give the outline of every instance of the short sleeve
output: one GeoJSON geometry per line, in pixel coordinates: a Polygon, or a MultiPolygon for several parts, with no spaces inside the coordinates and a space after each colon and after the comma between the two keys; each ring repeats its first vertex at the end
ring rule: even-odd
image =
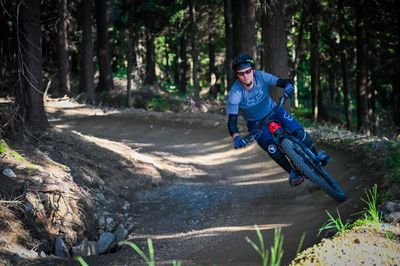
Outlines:
{"type": "Polygon", "coordinates": [[[238,115],[239,113],[239,104],[241,100],[241,95],[239,91],[231,89],[228,95],[227,104],[226,110],[228,115],[231,114],[238,115]]]}
{"type": "Polygon", "coordinates": [[[276,77],[276,76],[269,73],[268,73],[261,71],[260,72],[262,75],[262,77],[265,83],[269,86],[276,86],[277,84],[278,77],[276,77]]]}

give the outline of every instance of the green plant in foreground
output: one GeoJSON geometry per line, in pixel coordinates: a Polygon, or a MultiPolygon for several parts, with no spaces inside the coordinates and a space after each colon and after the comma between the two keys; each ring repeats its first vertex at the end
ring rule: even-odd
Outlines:
{"type": "Polygon", "coordinates": [[[21,161],[25,161],[25,159],[22,155],[15,151],[12,151],[11,154],[16,160],[21,161]]]}
{"type": "Polygon", "coordinates": [[[363,218],[359,219],[354,223],[357,225],[361,225],[369,223],[378,224],[382,223],[381,222],[381,216],[379,213],[377,206],[377,186],[376,183],[373,187],[366,192],[367,198],[368,199],[360,199],[367,204],[367,208],[363,211],[363,218]]]}
{"type": "Polygon", "coordinates": [[[343,223],[339,211],[337,210],[338,217],[336,218],[334,218],[327,210],[326,213],[328,214],[329,218],[328,222],[320,228],[318,230],[318,237],[322,231],[332,229],[336,229],[337,232],[343,232],[346,230],[351,228],[351,224],[349,223],[343,223]]]}
{"type": "Polygon", "coordinates": [[[151,238],[147,239],[147,240],[149,252],[149,257],[147,257],[141,249],[135,244],[129,241],[122,241],[118,242],[118,246],[127,245],[130,247],[143,258],[148,265],[149,266],[155,266],[155,261],[154,250],[151,238]]]}
{"type": "Polygon", "coordinates": [[[172,266],[181,266],[181,263],[175,261],[175,260],[172,262],[172,266]]]}
{"type": "Polygon", "coordinates": [[[281,228],[275,228],[274,233],[274,245],[270,248],[270,252],[269,250],[265,248],[265,245],[263,237],[259,228],[256,224],[255,226],[259,242],[259,246],[247,237],[245,238],[247,242],[251,244],[251,245],[257,252],[260,256],[262,260],[262,265],[265,266],[268,264],[269,259],[270,259],[270,264],[268,265],[274,266],[272,265],[277,266],[281,264],[281,260],[283,256],[284,251],[283,250],[283,236],[281,232],[281,228]],[[269,258],[269,254],[271,255],[270,258],[269,258]]]}
{"type": "MultiPolygon", "coordinates": [[[[154,250],[151,238],[147,239],[149,251],[149,257],[147,257],[143,251],[135,244],[129,241],[122,241],[118,242],[118,246],[127,245],[130,247],[143,258],[148,265],[149,266],[155,266],[155,261],[154,250]]],[[[75,257],[75,259],[79,262],[81,266],[89,266],[85,260],[80,256],[75,257]]],[[[173,266],[181,266],[181,263],[174,261],[173,260],[172,265],[173,266]]]]}
{"type": "Polygon", "coordinates": [[[363,217],[355,221],[353,225],[349,223],[343,223],[342,219],[341,219],[339,211],[337,211],[338,217],[334,218],[328,211],[326,211],[329,217],[328,222],[319,229],[318,237],[322,231],[330,229],[336,229],[337,232],[343,232],[353,227],[354,226],[358,226],[368,224],[368,223],[379,224],[381,223],[381,217],[378,211],[377,204],[377,187],[376,183],[373,187],[366,192],[367,199],[360,198],[367,204],[368,208],[365,208],[363,212],[363,217]]]}
{"type": "Polygon", "coordinates": [[[0,153],[4,153],[8,151],[9,149],[9,147],[7,143],[2,139],[0,141],[0,153]]]}
{"type": "Polygon", "coordinates": [[[296,251],[296,254],[300,253],[302,246],[303,245],[306,233],[304,231],[303,233],[300,240],[298,247],[296,251]]]}
{"type": "Polygon", "coordinates": [[[86,262],[81,256],[78,256],[74,258],[79,262],[81,266],[89,266],[86,262]]]}

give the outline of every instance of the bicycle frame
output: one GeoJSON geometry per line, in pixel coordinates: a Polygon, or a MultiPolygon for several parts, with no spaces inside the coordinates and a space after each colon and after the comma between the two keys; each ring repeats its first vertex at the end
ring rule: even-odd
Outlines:
{"type": "Polygon", "coordinates": [[[288,95],[284,95],[279,100],[270,113],[258,124],[257,128],[243,138],[246,144],[258,139],[262,134],[264,124],[267,125],[269,132],[272,134],[274,142],[283,150],[285,155],[295,169],[305,175],[309,180],[318,185],[329,195],[340,202],[343,202],[346,198],[346,194],[336,181],[324,168],[321,161],[317,157],[309,148],[296,137],[282,127],[280,123],[270,118],[276,113],[278,108],[282,107],[289,97],[288,95]]]}
{"type": "Polygon", "coordinates": [[[278,109],[278,108],[282,107],[285,103],[290,97],[285,94],[281,97],[280,97],[277,103],[273,108],[269,114],[263,119],[262,119],[258,125],[257,129],[254,130],[244,137],[243,140],[248,144],[256,140],[261,136],[262,132],[262,128],[264,124],[268,124],[270,132],[274,137],[274,133],[280,128],[282,128],[280,124],[276,122],[272,121],[270,121],[271,117],[275,114],[278,109]]]}
{"type": "Polygon", "coordinates": [[[259,123],[258,128],[254,130],[244,137],[244,141],[248,144],[259,138],[263,132],[262,128],[265,123],[271,133],[276,144],[280,145],[282,139],[287,137],[300,146],[305,150],[307,155],[316,166],[318,166],[322,163],[317,159],[315,154],[298,139],[292,135],[283,128],[280,123],[270,119],[275,114],[278,109],[283,106],[290,97],[285,94],[278,99],[277,103],[268,115],[259,123]]]}

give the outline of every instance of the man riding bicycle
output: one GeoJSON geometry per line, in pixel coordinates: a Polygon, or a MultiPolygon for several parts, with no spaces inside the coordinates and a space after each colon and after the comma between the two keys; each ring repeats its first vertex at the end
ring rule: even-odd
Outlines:
{"type": "MultiPolygon", "coordinates": [[[[233,139],[234,146],[235,150],[246,146],[246,142],[241,138],[237,124],[239,111],[247,123],[247,127],[249,132],[257,129],[258,125],[271,111],[275,104],[269,93],[269,86],[277,86],[283,88],[285,94],[292,96],[294,92],[294,85],[292,80],[279,78],[269,73],[255,69],[255,62],[252,56],[245,54],[239,54],[233,61],[232,67],[238,78],[232,86],[229,92],[226,106],[228,117],[228,130],[233,139]]],[[[267,152],[274,161],[289,173],[289,182],[291,186],[296,186],[300,184],[304,181],[304,177],[294,169],[281,150],[276,145],[270,132],[265,124],[262,127],[262,134],[256,141],[262,149],[267,152]]],[[[317,153],[310,135],[304,130],[300,123],[295,120],[284,108],[279,108],[272,118],[280,123],[283,127],[294,135],[312,151],[320,160],[324,166],[331,160],[329,155],[322,150],[317,153]]]]}

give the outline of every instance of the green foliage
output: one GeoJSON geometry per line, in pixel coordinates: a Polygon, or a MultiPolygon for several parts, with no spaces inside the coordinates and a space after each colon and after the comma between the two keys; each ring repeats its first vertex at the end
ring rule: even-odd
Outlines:
{"type": "Polygon", "coordinates": [[[138,254],[142,257],[147,264],[149,266],[155,266],[155,261],[154,250],[151,238],[147,239],[147,240],[149,252],[149,257],[147,257],[145,253],[135,244],[129,241],[122,241],[118,242],[118,246],[127,245],[130,247],[138,254]]]}
{"type": "Polygon", "coordinates": [[[177,85],[174,83],[169,82],[165,80],[160,82],[160,85],[164,91],[167,91],[170,95],[171,97],[171,94],[176,93],[178,90],[177,85]]]}
{"type": "Polygon", "coordinates": [[[381,222],[381,216],[378,210],[377,205],[377,186],[376,183],[373,187],[366,192],[367,198],[361,200],[367,204],[367,208],[364,209],[363,213],[363,217],[359,219],[355,222],[356,225],[373,224],[380,224],[381,222]]]}
{"type": "Polygon", "coordinates": [[[387,230],[386,232],[385,230],[384,236],[389,239],[391,240],[398,241],[400,240],[400,235],[397,234],[391,231],[387,230]]]}
{"type": "Polygon", "coordinates": [[[264,266],[268,265],[268,261],[270,266],[277,266],[281,264],[281,260],[283,256],[284,251],[283,250],[283,236],[281,232],[281,228],[276,228],[274,231],[274,245],[268,250],[265,246],[264,240],[260,230],[258,226],[256,224],[255,226],[256,230],[258,239],[259,241],[259,245],[258,245],[251,240],[247,237],[246,236],[246,241],[253,247],[260,256],[262,260],[262,265],[264,266]],[[269,257],[270,254],[270,259],[269,257]]]}
{"type": "Polygon", "coordinates": [[[8,151],[9,151],[9,147],[7,143],[6,144],[5,140],[1,139],[0,142],[0,153],[4,153],[8,151]]]}
{"type": "Polygon", "coordinates": [[[81,266],[89,266],[89,264],[87,264],[87,262],[80,256],[78,256],[74,258],[78,261],[81,266]]]}
{"type": "Polygon", "coordinates": [[[185,18],[186,12],[186,10],[184,9],[180,9],[182,10],[178,10],[175,14],[170,17],[170,23],[173,24],[178,23],[176,22],[180,21],[185,18]]]}
{"type": "Polygon", "coordinates": [[[122,66],[119,66],[116,73],[114,73],[114,77],[120,79],[126,79],[127,77],[127,69],[124,65],[120,65],[122,66]]]}
{"type": "Polygon", "coordinates": [[[349,223],[343,223],[339,211],[337,210],[338,217],[336,218],[334,218],[327,210],[326,213],[328,214],[329,218],[328,222],[320,228],[318,230],[318,236],[325,230],[335,229],[336,231],[340,233],[345,231],[351,228],[353,226],[349,223]]]}
{"type": "Polygon", "coordinates": [[[302,245],[303,245],[306,233],[304,231],[303,233],[300,240],[298,247],[296,251],[296,254],[300,253],[301,249],[302,249],[302,245]]]}
{"type": "Polygon", "coordinates": [[[367,204],[367,208],[364,209],[362,217],[354,222],[353,224],[348,223],[344,223],[341,218],[339,211],[337,211],[338,217],[334,218],[328,211],[326,211],[329,217],[329,221],[318,230],[318,237],[323,230],[335,229],[338,233],[343,232],[355,226],[359,226],[369,224],[381,224],[381,217],[378,211],[377,206],[377,185],[375,184],[372,189],[370,189],[366,192],[367,198],[361,200],[367,204]]]}
{"type": "Polygon", "coordinates": [[[25,157],[24,159],[23,156],[16,151],[11,150],[9,146],[8,145],[5,140],[1,139],[0,142],[0,153],[5,153],[9,152],[16,160],[21,161],[25,161],[25,157]]]}
{"type": "Polygon", "coordinates": [[[25,157],[24,159],[23,156],[17,152],[16,151],[12,151],[11,154],[16,160],[21,161],[25,161],[25,157]]]}
{"type": "Polygon", "coordinates": [[[312,125],[313,121],[309,119],[311,116],[312,112],[311,108],[302,104],[300,104],[298,108],[294,108],[292,104],[292,106],[291,111],[294,118],[301,123],[304,127],[308,127],[312,125]]]}
{"type": "Polygon", "coordinates": [[[170,104],[167,100],[162,98],[163,97],[154,97],[146,99],[141,97],[136,97],[134,104],[135,107],[138,108],[143,108],[147,110],[150,110],[162,112],[165,111],[170,110],[170,104]]]}

